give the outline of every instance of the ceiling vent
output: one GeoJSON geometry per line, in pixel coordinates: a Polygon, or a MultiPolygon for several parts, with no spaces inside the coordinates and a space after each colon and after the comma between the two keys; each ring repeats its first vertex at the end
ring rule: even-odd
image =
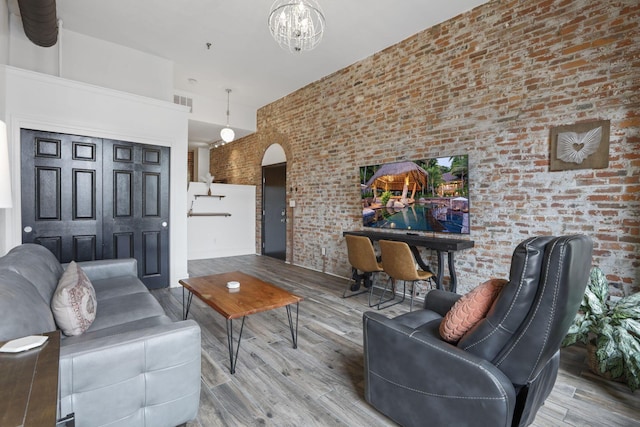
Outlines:
{"type": "Polygon", "coordinates": [[[19,8],[25,34],[32,42],[38,46],[45,47],[50,47],[56,44],[58,36],[58,27],[56,11],[56,0],[18,0],[19,8]]]}
{"type": "Polygon", "coordinates": [[[177,95],[174,94],[174,103],[176,104],[185,106],[189,107],[189,112],[192,113],[193,111],[193,99],[185,96],[177,95]]]}

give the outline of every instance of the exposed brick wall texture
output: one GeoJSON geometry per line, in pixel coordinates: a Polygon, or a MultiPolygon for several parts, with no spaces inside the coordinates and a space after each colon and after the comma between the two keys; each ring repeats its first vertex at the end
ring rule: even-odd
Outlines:
{"type": "Polygon", "coordinates": [[[187,161],[188,171],[188,182],[193,182],[194,176],[194,152],[192,151],[188,151],[188,157],[187,161]]]}
{"type": "Polygon", "coordinates": [[[471,235],[476,247],[456,254],[460,292],[465,292],[491,277],[507,278],[512,251],[522,239],[535,235],[584,233],[594,238],[594,265],[600,266],[610,280],[626,292],[640,289],[640,2],[634,1],[494,1],[415,35],[402,42],[324,78],[258,110],[258,133],[211,151],[211,173],[232,183],[258,186],[258,225],[256,251],[260,253],[261,158],[270,143],[280,143],[287,152],[287,197],[296,199],[295,222],[289,236],[288,260],[305,267],[344,276],[349,274],[343,230],[361,229],[358,170],[361,165],[466,153],[470,156],[471,235]],[[609,168],[550,172],[550,127],[604,118],[611,121],[609,168]],[[321,248],[325,247],[328,255],[321,257],[321,248]]]}

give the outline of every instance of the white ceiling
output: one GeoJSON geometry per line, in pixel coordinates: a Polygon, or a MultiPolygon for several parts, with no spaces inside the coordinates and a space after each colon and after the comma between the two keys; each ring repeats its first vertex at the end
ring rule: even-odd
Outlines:
{"type": "MultiPolygon", "coordinates": [[[[457,0],[453,1],[415,0],[318,0],[326,17],[325,37],[317,48],[309,52],[293,54],[281,49],[272,38],[267,27],[267,19],[273,0],[57,0],[57,14],[66,29],[128,47],[174,61],[174,80],[175,89],[220,99],[226,110],[226,88],[231,88],[231,118],[233,118],[233,105],[237,103],[255,110],[321,78],[397,43],[422,30],[483,4],[488,0],[457,0]],[[198,80],[196,84],[189,83],[189,78],[198,80]]],[[[220,127],[199,122],[190,125],[190,141],[217,141],[220,127]]],[[[251,131],[238,129],[236,134],[241,137],[251,131]]]]}

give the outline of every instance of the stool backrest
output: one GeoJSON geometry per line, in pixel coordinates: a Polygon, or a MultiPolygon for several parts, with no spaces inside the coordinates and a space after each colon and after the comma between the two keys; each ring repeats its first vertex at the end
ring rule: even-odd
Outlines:
{"type": "Polygon", "coordinates": [[[372,272],[381,271],[379,266],[377,260],[373,246],[369,238],[364,236],[346,235],[345,237],[347,245],[349,263],[355,268],[363,272],[372,272]]]}
{"type": "Polygon", "coordinates": [[[415,259],[407,243],[403,242],[384,240],[380,240],[379,243],[381,251],[382,263],[384,271],[391,277],[397,280],[410,281],[419,280],[415,263],[415,259]]]}

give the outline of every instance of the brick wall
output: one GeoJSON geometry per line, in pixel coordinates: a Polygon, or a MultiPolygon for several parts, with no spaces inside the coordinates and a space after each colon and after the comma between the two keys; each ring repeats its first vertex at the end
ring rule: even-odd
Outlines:
{"type": "MultiPolygon", "coordinates": [[[[494,1],[429,29],[258,110],[258,133],[211,151],[211,173],[232,183],[260,185],[262,154],[271,143],[280,143],[287,151],[287,196],[296,200],[293,248],[288,247],[288,259],[301,266],[346,276],[349,270],[342,231],[361,228],[358,167],[367,164],[467,153],[470,157],[471,236],[476,248],[457,253],[457,266],[461,293],[490,277],[508,277],[511,253],[518,242],[532,235],[583,233],[593,236],[595,248],[593,263],[603,268],[609,279],[626,291],[640,289],[640,6],[636,1],[494,1]],[[550,172],[550,127],[597,119],[611,120],[609,168],[550,172]],[[326,257],[319,255],[322,247],[328,248],[326,257]]],[[[260,230],[255,248],[259,253],[260,230]]],[[[262,195],[258,192],[258,215],[262,195]]]]}
{"type": "Polygon", "coordinates": [[[187,173],[188,171],[188,182],[192,182],[194,179],[194,152],[192,151],[188,151],[187,164],[188,168],[187,173]]]}

